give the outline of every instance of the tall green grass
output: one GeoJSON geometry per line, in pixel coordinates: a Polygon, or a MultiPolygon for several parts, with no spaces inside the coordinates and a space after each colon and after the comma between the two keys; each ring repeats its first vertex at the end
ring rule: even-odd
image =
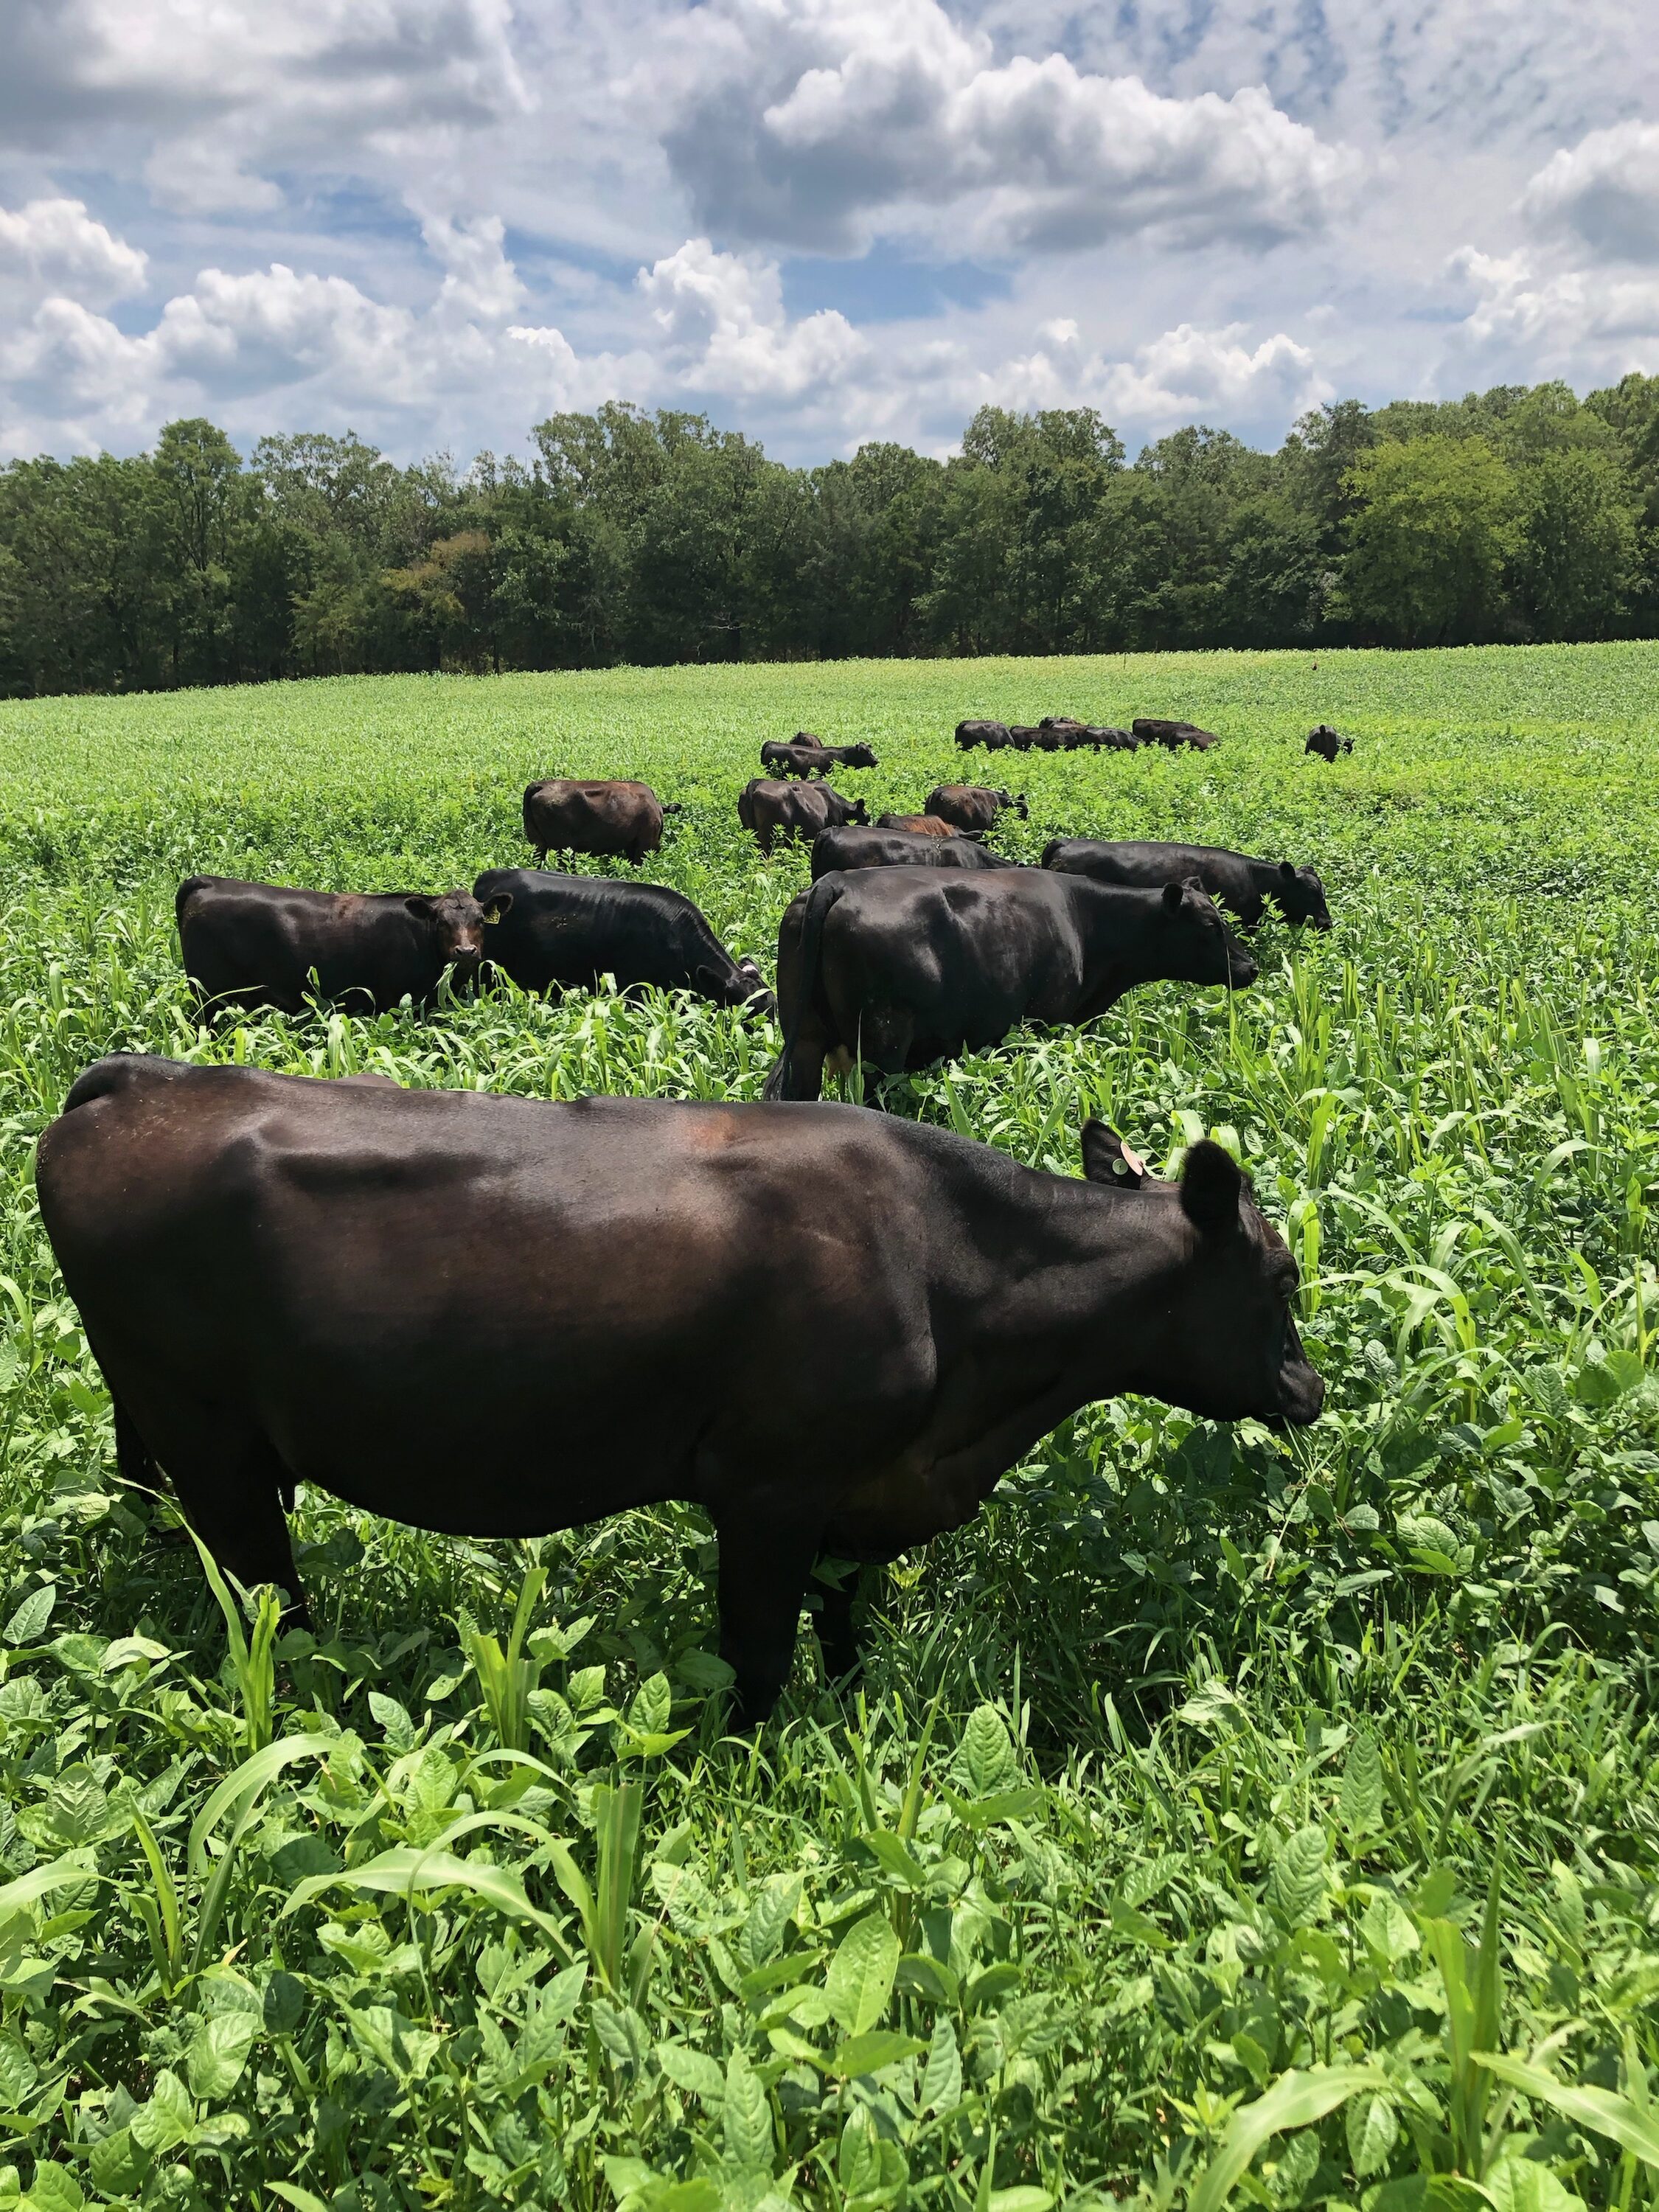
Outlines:
{"type": "Polygon", "coordinates": [[[1558,2212],[1644,2203],[1659,2170],[1659,1797],[1651,1778],[1659,1467],[1655,860],[1659,648],[769,668],[459,682],[402,679],[0,708],[0,2203],[319,2206],[929,2206],[1000,2212],[1133,2197],[1154,2212],[1240,2202],[1374,2212],[1558,2212]],[[1034,1034],[886,1089],[886,1103],[1069,1174],[1085,1114],[1101,1111],[1158,1165],[1206,1130],[1239,1152],[1304,1267],[1304,1333],[1331,1393],[1312,1431],[1220,1430],[1146,1401],[1085,1409],[1030,1455],[972,1525],[894,1572],[873,1613],[863,1690],[832,1695],[807,1635],[779,1723],[755,1741],[725,1736],[707,1524],[671,1506],[522,1547],[440,1540],[304,1495],[296,1518],[319,1631],[270,1644],[270,1609],[210,1582],[170,1506],[118,1485],[106,1395],[38,1225],[31,1149],[80,1067],[112,1048],[568,1098],[591,1091],[754,1098],[776,1040],[684,998],[495,999],[410,1014],[196,1027],[171,932],[173,883],[197,868],[347,887],[439,889],[522,855],[518,793],[532,773],[640,773],[688,806],[653,867],[765,964],[804,855],[757,856],[732,805],[764,736],[872,737],[883,765],[846,786],[898,805],[964,767],[950,738],[959,714],[1185,713],[1224,736],[1212,755],[996,758],[1032,804],[1003,842],[1032,858],[1054,830],[1209,838],[1322,867],[1339,922],[1328,938],[1263,926],[1252,993],[1145,989],[1087,1031],[1034,1034]],[[1316,719],[1352,730],[1358,750],[1330,770],[1299,750],[1316,719]]]}

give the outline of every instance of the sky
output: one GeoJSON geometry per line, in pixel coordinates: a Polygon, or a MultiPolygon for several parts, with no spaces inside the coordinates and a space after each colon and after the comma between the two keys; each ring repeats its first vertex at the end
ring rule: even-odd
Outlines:
{"type": "Polygon", "coordinates": [[[1274,445],[1299,412],[1332,398],[1447,398],[1493,384],[1563,377],[1581,391],[1659,364],[1659,42],[1644,0],[0,0],[0,456],[142,450],[167,419],[205,412],[246,448],[265,431],[354,429],[402,461],[436,452],[524,453],[533,422],[612,398],[703,410],[791,462],[824,461],[878,438],[949,453],[976,406],[1097,406],[1131,447],[1194,419],[1274,445]]]}

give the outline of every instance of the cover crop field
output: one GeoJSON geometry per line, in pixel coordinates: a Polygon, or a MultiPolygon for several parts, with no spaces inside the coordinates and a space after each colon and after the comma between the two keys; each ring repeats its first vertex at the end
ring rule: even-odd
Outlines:
{"type": "Polygon", "coordinates": [[[1633,2212],[1659,2188],[1659,1796],[1653,1773],[1659,1401],[1659,1033],[1658,646],[1426,653],[782,666],[464,680],[403,678],[0,707],[0,2203],[323,2207],[903,2207],[1015,2212],[1133,2199],[1154,2212],[1330,2205],[1361,2212],[1633,2212]],[[339,888],[441,890],[524,859],[520,791],[536,773],[637,775],[686,806],[647,873],[682,888],[765,970],[805,853],[758,858],[733,809],[764,737],[869,738],[882,765],[839,787],[897,808],[964,769],[950,734],[960,714],[1187,715],[1224,736],[1210,755],[973,756],[965,770],[1026,790],[1032,816],[999,841],[1031,860],[1054,831],[1210,840],[1321,867],[1337,923],[1323,939],[1264,924],[1250,993],[1146,988],[1087,1031],[1035,1034],[889,1089],[887,1103],[1073,1174],[1082,1119],[1101,1112],[1162,1171],[1203,1131],[1237,1149],[1304,1268],[1303,1334],[1330,1393],[1312,1430],[1217,1429],[1139,1400],[1087,1409],[1035,1451],[972,1525],[887,1578],[859,1694],[830,1694],[807,1634],[780,1718],[754,1741],[724,1735],[704,1523],[689,1508],[647,1511],[526,1547],[435,1539],[302,1492],[296,1521],[319,1633],[272,1641],[274,1610],[216,1597],[171,1508],[117,1485],[108,1402],[38,1223],[33,1143],[82,1066],[114,1048],[566,1098],[592,1091],[755,1098],[776,1035],[686,999],[495,999],[373,1020],[272,1018],[199,1033],[178,965],[172,891],[193,870],[339,888]],[[1321,718],[1357,739],[1334,769],[1301,752],[1321,718]]]}

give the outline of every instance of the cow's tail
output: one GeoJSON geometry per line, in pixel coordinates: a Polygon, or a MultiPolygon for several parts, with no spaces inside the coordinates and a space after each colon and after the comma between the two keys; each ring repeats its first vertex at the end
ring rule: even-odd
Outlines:
{"type": "Polygon", "coordinates": [[[789,1098],[793,1057],[805,1012],[813,1001],[817,984],[823,928],[830,912],[847,888],[843,877],[830,873],[811,886],[803,917],[798,955],[798,988],[780,1054],[769,1076],[763,1096],[769,1102],[789,1098]]]}
{"type": "Polygon", "coordinates": [[[127,1409],[112,1390],[118,1474],[122,1483],[131,1488],[153,1493],[163,1488],[164,1480],[158,1464],[150,1452],[127,1409]]]}

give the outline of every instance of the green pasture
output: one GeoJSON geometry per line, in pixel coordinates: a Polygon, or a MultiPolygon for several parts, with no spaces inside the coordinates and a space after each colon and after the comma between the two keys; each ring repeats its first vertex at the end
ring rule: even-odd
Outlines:
{"type": "Polygon", "coordinates": [[[1659,2190],[1659,1791],[1653,1775],[1659,1522],[1659,1204],[1658,646],[785,665],[466,679],[393,678],[0,706],[0,2204],[758,2210],[780,2205],[1022,2212],[1132,2201],[1152,2212],[1332,2206],[1338,2212],[1633,2212],[1659,2190]],[[1304,1335],[1330,1394],[1313,1430],[1218,1429],[1147,1401],[1086,1408],[1015,1470],[974,1524],[895,1571],[876,1598],[862,1690],[831,1693],[808,1631],[780,1718],[756,1740],[729,1737],[712,1631],[710,1531],[692,1510],[665,1507],[525,1547],[439,1540],[304,1494],[296,1517],[319,1635],[273,1640],[272,1604],[214,1589],[171,1509],[117,1485],[107,1400],[38,1224],[32,1147],[82,1066],[113,1048],[528,1093],[757,1097],[776,1036],[684,999],[494,999],[365,1021],[321,1014],[198,1031],[178,969],[172,890],[198,869],[342,888],[441,890],[524,858],[519,793],[533,774],[632,774],[686,806],[647,873],[691,892],[734,948],[766,965],[805,855],[757,856],[732,803],[764,737],[871,738],[882,766],[840,783],[895,808],[959,773],[1025,790],[1032,817],[1001,841],[1030,859],[1054,831],[1205,839],[1321,867],[1338,926],[1318,939],[1264,924],[1250,993],[1147,988],[1087,1031],[1034,1034],[887,1089],[884,1103],[1075,1174],[1080,1121],[1097,1111],[1161,1166],[1206,1130],[1238,1152],[1304,1267],[1304,1335]],[[1185,714],[1223,735],[1209,755],[958,756],[957,718],[1185,714]],[[1301,752],[1317,719],[1357,739],[1334,769],[1301,752]]]}

